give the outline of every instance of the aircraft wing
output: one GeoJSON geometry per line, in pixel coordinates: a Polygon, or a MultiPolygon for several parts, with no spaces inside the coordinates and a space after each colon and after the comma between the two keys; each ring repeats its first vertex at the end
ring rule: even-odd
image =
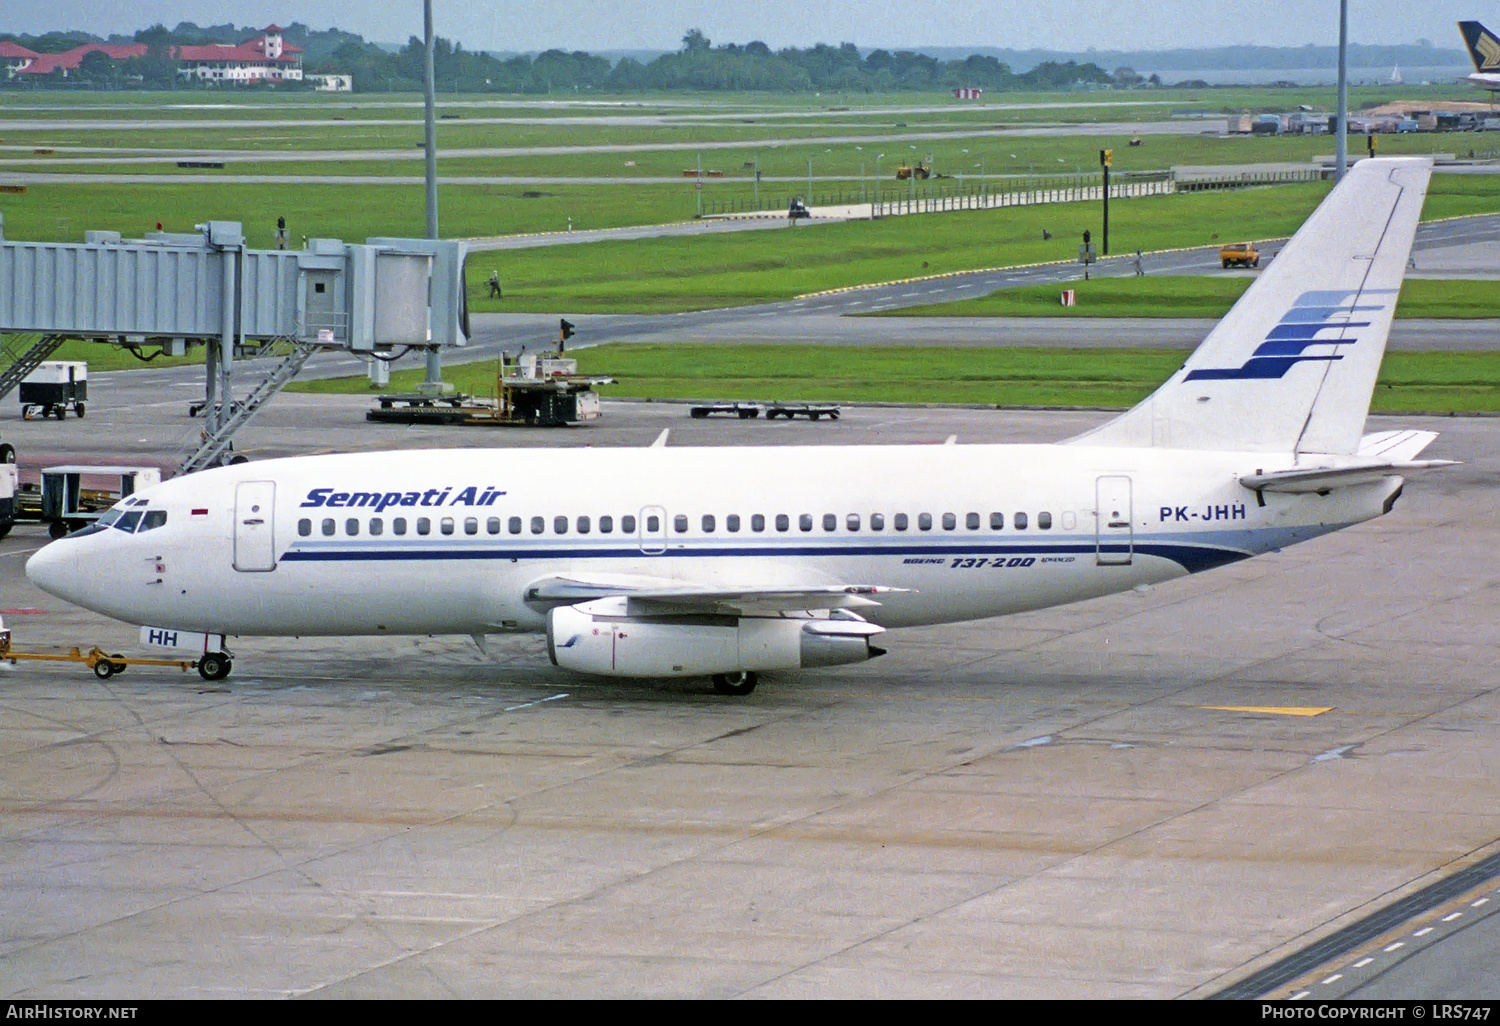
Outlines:
{"type": "Polygon", "coordinates": [[[852,609],[879,605],[878,595],[909,590],[875,585],[814,585],[808,586],[725,588],[643,576],[602,574],[585,576],[559,575],[536,581],[526,589],[525,599],[528,603],[547,605],[572,605],[604,598],[626,599],[626,615],[644,615],[676,613],[698,613],[728,615],[774,615],[790,611],[852,609]]]}

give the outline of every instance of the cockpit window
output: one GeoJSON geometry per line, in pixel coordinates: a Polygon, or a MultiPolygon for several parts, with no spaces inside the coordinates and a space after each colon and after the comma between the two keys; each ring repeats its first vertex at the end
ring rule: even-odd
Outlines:
{"type": "Polygon", "coordinates": [[[167,520],[167,513],[163,510],[146,510],[138,529],[138,533],[155,529],[164,526],[167,520]]]}
{"type": "Polygon", "coordinates": [[[96,526],[101,528],[110,526],[123,515],[124,510],[118,506],[110,508],[100,515],[96,522],[96,526]]]}
{"type": "Polygon", "coordinates": [[[112,524],[117,529],[129,533],[133,533],[142,515],[142,511],[135,509],[124,513],[112,524]]]}

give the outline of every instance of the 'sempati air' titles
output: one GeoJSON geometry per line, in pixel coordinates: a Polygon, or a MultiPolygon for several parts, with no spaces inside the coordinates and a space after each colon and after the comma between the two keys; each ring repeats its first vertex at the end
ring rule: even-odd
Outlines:
{"type": "Polygon", "coordinates": [[[311,489],[300,507],[351,508],[368,508],[380,512],[392,507],[488,507],[507,492],[490,486],[448,487],[419,491],[397,492],[346,492],[328,488],[311,489]]]}

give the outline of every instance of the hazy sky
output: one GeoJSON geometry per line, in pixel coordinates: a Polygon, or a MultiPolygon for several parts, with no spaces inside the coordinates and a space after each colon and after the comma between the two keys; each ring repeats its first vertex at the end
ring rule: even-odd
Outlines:
{"type": "MultiPolygon", "coordinates": [[[[1133,49],[1236,44],[1277,45],[1331,44],[1337,42],[1338,0],[758,0],[434,0],[436,33],[473,49],[532,51],[555,47],[593,51],[621,49],[678,49],[683,32],[696,26],[716,43],[761,40],[774,47],[851,41],[864,48],[926,45],[1133,49]]],[[[182,21],[259,26],[297,21],[319,29],[338,27],[379,42],[400,42],[422,34],[422,0],[134,0],[121,4],[101,4],[96,0],[0,0],[0,31],[36,33],[54,29],[80,29],[102,34],[128,32],[160,21],[170,27],[182,21]]],[[[1461,47],[1455,21],[1476,18],[1500,29],[1500,3],[1495,0],[1349,0],[1350,40],[1359,43],[1410,43],[1423,37],[1444,48],[1461,47]]]]}

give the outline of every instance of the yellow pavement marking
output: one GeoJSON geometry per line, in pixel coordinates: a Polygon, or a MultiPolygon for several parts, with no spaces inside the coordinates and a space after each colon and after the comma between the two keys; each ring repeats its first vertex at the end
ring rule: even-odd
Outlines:
{"type": "Polygon", "coordinates": [[[1205,706],[1200,708],[1211,710],[1295,716],[1316,716],[1333,710],[1334,707],[1268,707],[1254,706],[1205,706]]]}

